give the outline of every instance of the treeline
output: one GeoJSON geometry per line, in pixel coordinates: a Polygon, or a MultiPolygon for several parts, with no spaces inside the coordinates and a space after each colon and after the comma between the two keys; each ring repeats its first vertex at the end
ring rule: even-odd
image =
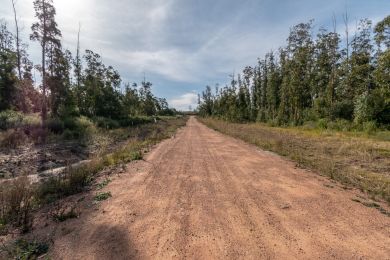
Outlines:
{"type": "Polygon", "coordinates": [[[76,55],[73,56],[69,50],[64,49],[61,43],[61,32],[55,20],[56,11],[52,0],[35,0],[34,5],[36,21],[31,27],[30,40],[38,42],[41,47],[41,55],[42,59],[39,65],[34,65],[28,55],[27,44],[20,39],[17,17],[14,1],[12,1],[14,8],[16,33],[12,34],[5,21],[0,21],[0,112],[6,110],[15,110],[30,113],[40,112],[43,126],[48,117],[57,118],[63,118],[76,117],[82,115],[92,118],[97,117],[105,117],[113,119],[121,119],[133,116],[171,115],[175,113],[174,109],[169,109],[166,99],[154,97],[151,90],[152,84],[144,80],[139,86],[135,84],[125,84],[124,90],[121,88],[122,82],[120,75],[113,67],[104,65],[100,55],[90,50],[86,50],[83,56],[80,52],[80,47],[78,42],[76,55]],[[34,68],[40,72],[42,81],[38,89],[35,85],[32,73],[34,68]]]}
{"type": "Polygon", "coordinates": [[[344,17],[345,27],[345,34],[344,38],[336,32],[336,24],[334,20],[334,31],[328,31],[321,27],[314,38],[312,34],[313,22],[301,23],[291,28],[287,41],[287,46],[278,49],[267,53],[263,59],[258,59],[258,64],[254,67],[246,67],[241,74],[231,76],[231,83],[222,88],[216,87],[214,92],[209,85],[199,98],[199,113],[204,116],[212,116],[231,121],[240,122],[258,121],[271,123],[275,125],[300,125],[307,121],[325,121],[344,120],[353,121],[357,126],[368,122],[378,125],[390,125],[390,15],[373,27],[371,21],[367,19],[361,20],[353,37],[349,36],[348,17],[347,13],[344,17]]]}

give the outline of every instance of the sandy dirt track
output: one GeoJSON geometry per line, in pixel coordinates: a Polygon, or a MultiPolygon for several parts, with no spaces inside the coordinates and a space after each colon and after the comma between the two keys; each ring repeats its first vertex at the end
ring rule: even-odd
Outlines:
{"type": "Polygon", "coordinates": [[[50,253],[54,259],[263,259],[390,259],[390,218],[376,210],[350,200],[356,196],[356,191],[344,190],[338,187],[331,188],[326,185],[330,181],[306,170],[296,168],[292,162],[211,130],[191,117],[186,126],[177,133],[175,137],[161,143],[142,161],[130,164],[127,172],[116,178],[103,190],[112,192],[113,197],[101,203],[97,209],[92,207],[83,212],[80,218],[64,222],[50,253]]]}

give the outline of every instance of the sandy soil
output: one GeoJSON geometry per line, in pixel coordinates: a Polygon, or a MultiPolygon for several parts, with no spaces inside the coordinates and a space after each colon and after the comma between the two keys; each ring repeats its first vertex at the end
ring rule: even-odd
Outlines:
{"type": "Polygon", "coordinates": [[[104,190],[112,192],[112,198],[83,210],[80,218],[62,222],[54,237],[54,243],[50,253],[54,259],[210,259],[390,259],[390,218],[377,210],[351,200],[357,195],[357,191],[345,190],[326,179],[308,171],[296,168],[295,164],[277,156],[211,130],[192,117],[185,128],[181,129],[175,137],[160,144],[142,161],[130,164],[126,173],[116,177],[104,190]]]}

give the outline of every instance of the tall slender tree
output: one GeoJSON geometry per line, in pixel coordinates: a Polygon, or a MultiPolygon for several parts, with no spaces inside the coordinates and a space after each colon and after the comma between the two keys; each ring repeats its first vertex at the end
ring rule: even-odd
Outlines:
{"type": "Polygon", "coordinates": [[[61,44],[60,42],[61,32],[58,28],[55,18],[56,12],[55,8],[53,4],[53,0],[35,0],[34,2],[35,16],[38,20],[38,22],[34,23],[31,28],[33,33],[29,36],[31,40],[40,42],[41,48],[41,63],[42,85],[42,106],[41,115],[42,125],[44,125],[46,121],[47,117],[47,80],[46,61],[48,50],[50,46],[59,48],[61,44]]]}
{"type": "Polygon", "coordinates": [[[15,36],[16,40],[15,42],[16,46],[17,62],[17,66],[19,78],[20,81],[22,79],[21,62],[21,57],[20,42],[19,27],[18,22],[16,9],[15,4],[15,0],[11,0],[13,8],[15,25],[16,32],[15,36]]]}

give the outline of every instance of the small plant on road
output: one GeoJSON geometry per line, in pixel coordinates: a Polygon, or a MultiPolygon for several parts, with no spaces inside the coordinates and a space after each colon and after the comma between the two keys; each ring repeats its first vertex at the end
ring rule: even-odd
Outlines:
{"type": "Polygon", "coordinates": [[[22,239],[20,239],[15,241],[13,245],[10,246],[10,248],[5,248],[5,249],[8,253],[10,257],[10,258],[15,259],[25,260],[30,259],[37,259],[41,256],[47,253],[47,252],[49,248],[47,244],[35,241],[29,241],[22,239]]]}
{"type": "Polygon", "coordinates": [[[110,183],[111,181],[110,179],[106,178],[105,180],[100,183],[97,184],[97,189],[100,190],[102,189],[110,183]]]}
{"type": "Polygon", "coordinates": [[[97,193],[94,199],[95,202],[99,202],[107,199],[111,197],[112,197],[111,192],[100,192],[98,193],[97,193]]]}

